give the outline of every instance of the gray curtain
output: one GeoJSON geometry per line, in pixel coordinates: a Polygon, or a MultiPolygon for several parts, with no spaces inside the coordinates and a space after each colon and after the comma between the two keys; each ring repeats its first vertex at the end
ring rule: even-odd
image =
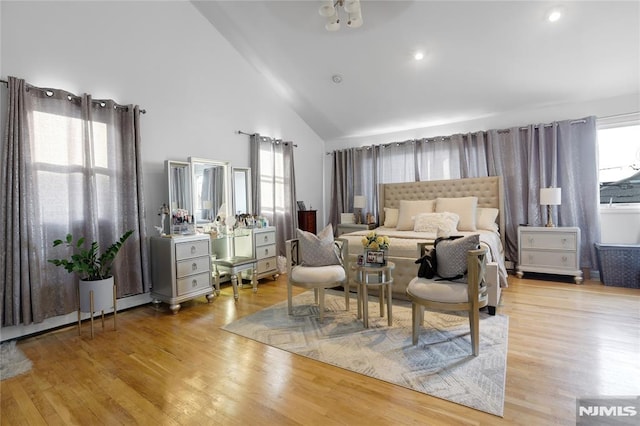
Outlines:
{"type": "MultiPolygon", "coordinates": [[[[366,148],[380,153],[380,160],[371,165],[354,159],[347,161],[350,152],[357,153],[360,148],[333,152],[331,219],[335,223],[352,196],[348,180],[350,176],[358,176],[371,170],[381,171],[380,183],[394,182],[398,178],[383,172],[391,169],[406,181],[448,179],[503,175],[505,187],[505,222],[506,258],[517,262],[517,229],[520,224],[543,226],[546,222],[546,207],[539,204],[539,188],[554,186],[562,188],[562,204],[554,209],[554,222],[560,226],[578,226],[581,230],[581,267],[593,268],[597,265],[594,243],[600,239],[597,151],[596,117],[589,117],[579,120],[570,120],[502,130],[494,130],[411,141],[366,148]],[[412,155],[415,167],[409,165],[412,155]]],[[[366,182],[367,188],[357,189],[366,193],[377,190],[377,184],[366,182]]]]}
{"type": "Polygon", "coordinates": [[[285,256],[285,240],[295,238],[297,226],[297,213],[294,156],[294,144],[254,134],[250,138],[250,149],[252,174],[253,202],[256,213],[264,217],[277,228],[276,239],[278,254],[285,256]]]}
{"type": "Polygon", "coordinates": [[[47,318],[74,312],[77,308],[77,277],[47,262],[48,259],[69,257],[70,253],[63,247],[52,248],[53,241],[71,233],[76,238],[83,236],[89,241],[97,241],[103,249],[117,240],[126,230],[134,229],[134,236],[128,240],[115,262],[113,272],[118,288],[118,297],[141,293],[149,289],[148,256],[146,251],[141,158],[140,154],[139,107],[116,105],[112,100],[93,100],[90,95],[77,96],[58,89],[43,89],[28,85],[22,80],[9,77],[8,119],[2,153],[3,167],[0,201],[0,248],[0,274],[3,278],[1,314],[3,326],[40,322],[47,318]]]}
{"type": "Polygon", "coordinates": [[[380,182],[382,171],[378,168],[379,146],[371,146],[370,147],[352,148],[332,152],[332,171],[333,177],[331,187],[331,201],[329,215],[329,221],[335,230],[340,221],[340,213],[354,213],[353,201],[355,195],[363,195],[366,199],[366,206],[363,210],[363,216],[369,211],[378,218],[378,196],[377,187],[380,182]]]}

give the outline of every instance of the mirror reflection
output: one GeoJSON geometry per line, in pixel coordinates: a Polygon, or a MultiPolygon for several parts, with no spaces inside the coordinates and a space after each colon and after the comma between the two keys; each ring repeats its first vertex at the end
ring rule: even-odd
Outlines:
{"type": "Polygon", "coordinates": [[[161,223],[157,228],[161,235],[168,233],[189,233],[189,228],[181,226],[188,224],[192,208],[191,188],[192,182],[190,169],[191,163],[171,160],[166,160],[166,172],[168,181],[169,205],[163,205],[161,209],[161,223]],[[166,217],[172,218],[167,229],[166,217]],[[179,225],[176,229],[174,225],[179,225]]]}
{"type": "Polygon", "coordinates": [[[228,163],[224,162],[194,158],[190,158],[193,176],[193,186],[194,218],[196,224],[201,224],[212,223],[219,217],[223,218],[227,216],[227,191],[228,185],[227,181],[228,163]]]}
{"type": "Polygon", "coordinates": [[[232,178],[233,188],[233,211],[235,215],[252,214],[251,174],[251,168],[235,167],[232,172],[233,180],[232,178]]]}

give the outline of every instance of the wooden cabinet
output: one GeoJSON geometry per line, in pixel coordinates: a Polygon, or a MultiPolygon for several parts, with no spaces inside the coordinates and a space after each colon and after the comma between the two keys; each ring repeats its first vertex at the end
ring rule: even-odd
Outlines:
{"type": "Polygon", "coordinates": [[[316,215],[316,210],[308,210],[304,211],[300,210],[298,212],[298,228],[302,230],[310,232],[315,234],[317,232],[316,215]]]}
{"type": "Polygon", "coordinates": [[[576,227],[530,227],[520,226],[518,230],[519,263],[517,267],[517,276],[521,278],[524,272],[533,272],[574,276],[574,280],[578,285],[583,281],[582,272],[579,265],[580,259],[580,229],[576,227]]]}
{"type": "Polygon", "coordinates": [[[190,236],[151,237],[151,268],[153,285],[151,295],[155,303],[163,302],[168,303],[172,312],[176,314],[180,308],[180,302],[204,295],[211,301],[213,297],[213,289],[211,283],[211,262],[210,241],[208,235],[188,235],[190,236]]]}
{"type": "MultiPolygon", "coordinates": [[[[275,278],[279,275],[277,265],[276,229],[273,225],[261,228],[255,228],[251,229],[251,238],[236,241],[235,254],[239,256],[255,257],[256,261],[256,279],[260,279],[269,276],[275,278]]],[[[245,278],[251,279],[249,270],[245,274],[245,278]]]]}

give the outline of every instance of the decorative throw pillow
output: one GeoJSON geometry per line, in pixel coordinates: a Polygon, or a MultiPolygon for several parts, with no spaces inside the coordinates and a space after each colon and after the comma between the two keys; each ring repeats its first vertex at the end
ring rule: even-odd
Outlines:
{"type": "Polygon", "coordinates": [[[451,278],[463,275],[467,272],[467,251],[479,248],[479,235],[475,234],[460,238],[447,240],[442,240],[435,243],[437,262],[437,274],[443,278],[451,278]]]}
{"type": "Polygon", "coordinates": [[[440,227],[442,234],[450,235],[456,231],[459,218],[458,214],[447,212],[441,213],[421,213],[416,216],[415,219],[414,231],[419,232],[425,232],[438,233],[440,227]]]}
{"type": "Polygon", "coordinates": [[[330,224],[317,234],[317,236],[310,232],[297,229],[297,236],[300,246],[299,245],[300,264],[304,266],[324,266],[341,264],[334,248],[334,238],[332,225],[330,224]]]}
{"type": "Polygon", "coordinates": [[[499,210],[495,208],[482,208],[478,207],[477,210],[476,225],[477,229],[488,230],[498,232],[498,226],[495,222],[499,212],[499,210]]]}
{"type": "Polygon", "coordinates": [[[397,226],[399,210],[394,208],[388,208],[384,207],[385,218],[384,223],[384,227],[393,228],[397,226]]]}
{"type": "Polygon", "coordinates": [[[477,197],[461,197],[459,198],[438,198],[436,202],[435,212],[451,212],[456,214],[459,216],[458,231],[476,231],[476,221],[477,197]]]}
{"type": "Polygon", "coordinates": [[[398,230],[414,230],[414,222],[415,216],[421,213],[430,213],[434,212],[435,200],[400,200],[399,207],[398,222],[396,228],[398,230]]]}

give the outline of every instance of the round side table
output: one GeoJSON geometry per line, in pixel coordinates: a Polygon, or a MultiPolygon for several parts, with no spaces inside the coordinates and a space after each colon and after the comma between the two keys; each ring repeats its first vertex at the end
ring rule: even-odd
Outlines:
{"type": "Polygon", "coordinates": [[[392,287],[393,281],[392,272],[396,266],[393,262],[387,262],[387,265],[375,266],[354,264],[350,267],[355,271],[355,280],[357,287],[358,318],[363,318],[364,327],[368,329],[368,287],[380,287],[379,295],[380,313],[380,317],[384,317],[384,308],[385,290],[387,294],[386,300],[387,308],[388,325],[392,326],[392,287]]]}

